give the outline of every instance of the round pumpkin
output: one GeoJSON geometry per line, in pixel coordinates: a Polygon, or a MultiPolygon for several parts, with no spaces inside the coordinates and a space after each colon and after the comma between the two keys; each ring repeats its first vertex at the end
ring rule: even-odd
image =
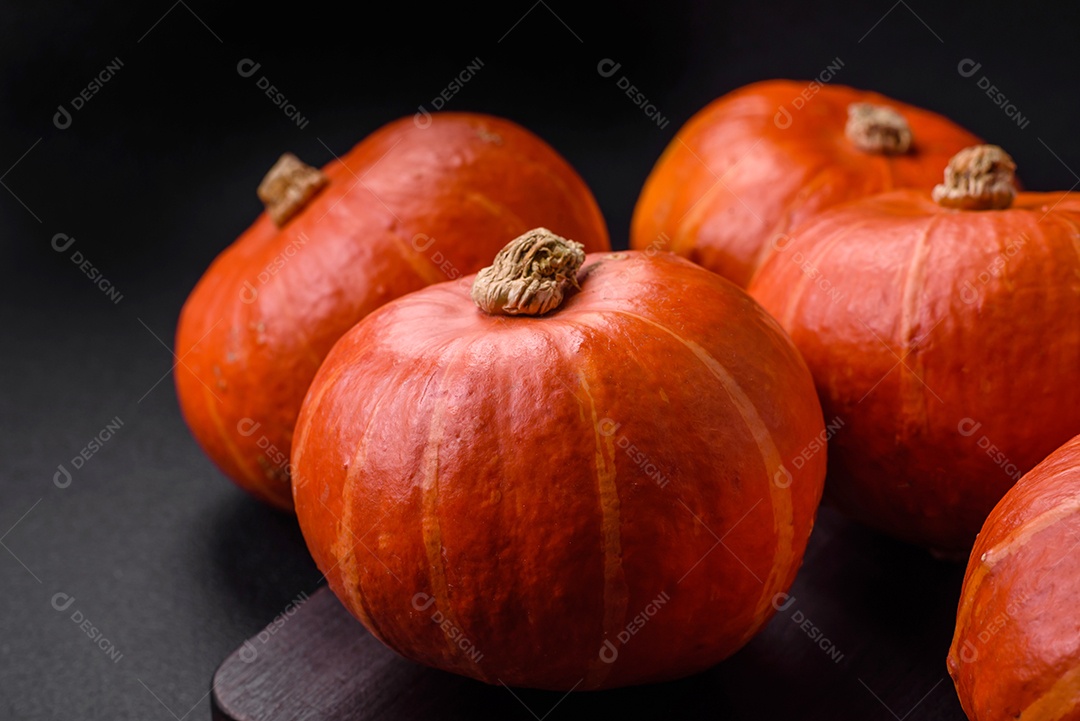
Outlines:
{"type": "Polygon", "coordinates": [[[213,262],[184,305],[177,330],[175,379],[183,416],[203,449],[231,479],[258,497],[282,508],[291,508],[289,455],[294,424],[305,392],[327,352],[341,335],[372,310],[405,293],[480,270],[509,238],[542,222],[580,239],[591,251],[609,248],[603,217],[585,183],[554,150],[530,132],[509,121],[484,115],[445,113],[417,125],[411,117],[388,124],[320,171],[285,155],[258,188],[268,210],[213,262]]]}
{"type": "Polygon", "coordinates": [[[1076,610],[1076,599],[1080,593],[1080,563],[1076,552],[1080,538],[1080,435],[1044,459],[1008,492],[987,519],[970,556],[958,610],[956,631],[948,657],[948,667],[965,712],[972,721],[1080,719],[1080,617],[1076,610]]]}
{"type": "Polygon", "coordinates": [[[769,239],[792,228],[823,209],[845,201],[898,188],[932,189],[952,154],[980,140],[941,115],[873,93],[842,86],[774,79],[745,86],[716,100],[695,115],[678,132],[649,175],[633,213],[630,246],[640,249],[655,248],[679,253],[746,288],[759,265],[769,239]]]}
{"type": "Polygon", "coordinates": [[[978,146],[958,153],[946,170],[944,183],[930,193],[909,190],[883,194],[825,211],[774,244],[749,292],[785,326],[813,372],[827,420],[838,429],[830,444],[830,464],[826,495],[850,514],[897,537],[949,554],[967,553],[988,512],[1021,475],[1080,429],[1080,388],[1075,381],[1080,364],[1080,193],[1014,193],[1012,160],[997,146],[978,146]]]}
{"type": "Polygon", "coordinates": [[[673,255],[631,252],[584,255],[582,246],[539,228],[512,241],[474,281],[438,284],[400,298],[368,316],[335,345],[308,391],[293,440],[294,494],[300,526],[314,559],[345,606],[380,640],[409,659],[492,683],[560,690],[604,688],[680,677],[704,669],[733,653],[757,632],[774,612],[773,597],[788,588],[801,562],[823,485],[826,452],[817,450],[825,428],[809,371],[780,327],[747,295],[720,277],[673,255]]]}

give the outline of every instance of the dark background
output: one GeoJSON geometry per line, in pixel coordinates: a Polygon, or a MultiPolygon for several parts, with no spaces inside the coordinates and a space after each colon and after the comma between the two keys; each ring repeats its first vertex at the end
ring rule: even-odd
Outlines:
{"type": "MultiPolygon", "coordinates": [[[[260,211],[254,187],[279,154],[287,149],[320,166],[381,125],[427,104],[475,57],[484,67],[446,106],[509,116],[544,137],[578,169],[599,199],[616,247],[625,247],[631,209],[646,173],[682,123],[708,101],[742,84],[772,77],[811,78],[839,57],[844,65],[833,81],[876,90],[943,113],[1011,152],[1029,189],[1072,188],[1080,158],[1075,76],[1079,6],[958,5],[924,0],[853,3],[661,3],[648,8],[543,0],[432,9],[401,2],[353,16],[334,6],[306,2],[281,14],[270,5],[161,0],[144,3],[55,3],[0,9],[0,380],[0,543],[0,623],[0,718],[207,718],[211,673],[224,656],[320,580],[291,518],[263,507],[234,488],[199,451],[180,418],[171,381],[171,344],[180,305],[206,266],[260,211]],[[596,66],[610,57],[671,123],[659,130],[596,66]],[[124,425],[62,489],[52,476],[116,416],[124,425]],[[60,131],[52,117],[116,57],[124,65],[60,131]],[[310,122],[300,130],[254,85],[266,75],[310,122]],[[70,261],[78,249],[124,296],[115,305],[70,261]],[[977,87],[986,75],[1031,122],[1022,130],[977,87]],[[70,618],[77,609],[123,654],[115,663],[70,618]],[[257,76],[242,78],[235,69],[243,57],[262,63],[257,76]],[[976,76],[963,78],[956,65],[967,57],[983,64],[976,76]],[[58,232],[77,239],[63,254],[49,244],[58,232]],[[50,603],[58,592],[76,599],[63,613],[50,603]]],[[[810,694],[832,682],[834,690],[812,702],[860,709],[859,717],[958,718],[950,682],[940,684],[962,567],[944,565],[825,513],[828,540],[816,539],[798,590],[847,657],[835,670],[790,620],[779,617],[728,668],[763,668],[761,677],[725,670],[722,698],[754,684],[810,694]],[[853,617],[876,635],[844,630],[853,617]]]]}

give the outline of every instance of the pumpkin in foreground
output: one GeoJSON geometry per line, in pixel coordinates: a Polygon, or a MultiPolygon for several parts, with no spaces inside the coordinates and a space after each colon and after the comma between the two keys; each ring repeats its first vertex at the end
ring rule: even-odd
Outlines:
{"type": "Polygon", "coordinates": [[[717,99],[689,120],[657,161],[642,190],[632,219],[631,246],[640,249],[654,248],[676,252],[746,287],[767,251],[769,239],[786,232],[814,214],[838,203],[898,188],[930,189],[939,181],[941,170],[956,152],[981,140],[941,115],[875,93],[838,85],[816,86],[816,93],[813,83],[773,80],[751,84],[717,99]]]}
{"type": "Polygon", "coordinates": [[[412,660],[488,682],[556,690],[604,688],[676,678],[707,668],[741,648],[772,616],[774,595],[789,588],[803,555],[824,481],[825,451],[809,452],[825,431],[810,373],[782,329],[750,297],[722,278],[669,253],[584,254],[582,246],[539,228],[512,241],[477,278],[431,286],[392,302],[367,317],[334,346],[308,392],[298,422],[293,450],[295,507],[309,550],[343,604],[382,642],[412,660]]]}
{"type": "Polygon", "coordinates": [[[1075,602],[1080,593],[1080,562],[1076,553],[1080,536],[1080,435],[1047,457],[1012,488],[990,514],[970,555],[959,606],[955,634],[948,656],[948,667],[964,710],[972,721],[1075,719],[1080,717],[1080,619],[1075,602]]]}
{"type": "Polygon", "coordinates": [[[884,194],[826,211],[776,243],[749,291],[788,330],[814,375],[827,420],[840,428],[830,442],[830,464],[826,495],[853,516],[899,538],[952,555],[967,553],[989,511],[1017,479],[1080,429],[1080,240],[1080,193],[1014,193],[1012,159],[997,146],[977,146],[956,154],[934,194],[910,190],[884,194]]]}
{"type": "Polygon", "coordinates": [[[316,370],[336,339],[372,310],[405,293],[480,270],[509,238],[543,222],[582,241],[590,251],[609,248],[604,220],[588,188],[571,167],[544,141],[510,121],[478,114],[435,113],[423,128],[408,118],[387,125],[320,171],[285,155],[258,188],[268,210],[213,262],[184,305],[177,330],[175,378],[181,409],[194,436],[211,459],[240,486],[280,508],[292,507],[288,458],[298,409],[316,370]]]}

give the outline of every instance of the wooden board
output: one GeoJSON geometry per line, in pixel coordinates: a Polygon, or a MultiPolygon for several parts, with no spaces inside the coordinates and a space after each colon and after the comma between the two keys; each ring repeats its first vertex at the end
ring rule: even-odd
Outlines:
{"type": "Polygon", "coordinates": [[[729,660],[694,677],[670,683],[610,691],[566,694],[491,686],[414,664],[384,647],[344,610],[329,589],[321,588],[291,614],[280,617],[224,660],[213,679],[213,717],[221,721],[256,721],[444,719],[551,719],[589,717],[633,719],[873,719],[915,721],[965,719],[944,668],[963,571],[962,564],[937,561],[925,552],[890,541],[823,509],[788,604],[750,644],[729,660]]]}

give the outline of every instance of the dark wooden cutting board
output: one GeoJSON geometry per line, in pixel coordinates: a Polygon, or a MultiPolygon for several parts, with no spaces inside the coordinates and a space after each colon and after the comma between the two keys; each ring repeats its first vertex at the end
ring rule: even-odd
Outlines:
{"type": "Polygon", "coordinates": [[[362,719],[487,720],[601,717],[625,720],[668,718],[697,719],[839,719],[919,721],[965,719],[944,666],[963,573],[963,564],[943,562],[853,524],[829,509],[823,509],[789,602],[759,636],[728,661],[688,679],[658,685],[607,691],[564,694],[487,685],[411,663],[383,646],[346,612],[325,586],[291,613],[281,616],[225,659],[213,678],[213,718],[222,721],[286,721],[362,719]]]}

